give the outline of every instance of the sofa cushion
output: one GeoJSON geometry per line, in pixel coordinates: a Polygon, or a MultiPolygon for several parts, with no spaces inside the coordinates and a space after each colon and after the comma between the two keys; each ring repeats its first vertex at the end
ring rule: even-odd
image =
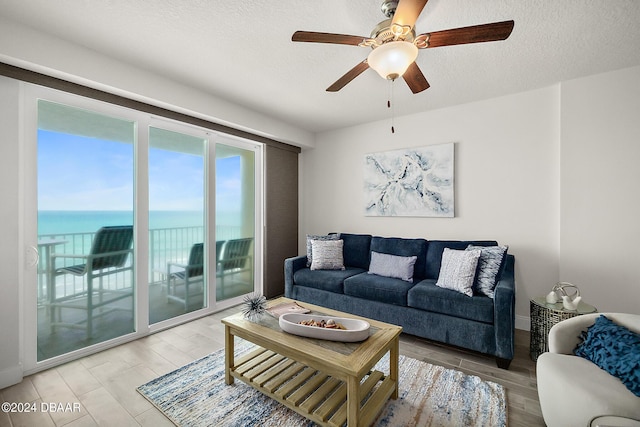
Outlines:
{"type": "Polygon", "coordinates": [[[293,273],[294,281],[297,286],[301,286],[319,289],[335,293],[343,294],[343,283],[346,278],[366,272],[366,270],[357,268],[347,268],[344,270],[318,270],[312,271],[308,268],[303,268],[293,273]]]}
{"type": "Polygon", "coordinates": [[[465,250],[469,245],[484,246],[497,246],[497,241],[470,241],[438,240],[431,240],[433,241],[428,241],[426,259],[425,278],[430,279],[437,279],[440,270],[442,257],[445,248],[457,250],[465,250]]]}
{"type": "Polygon", "coordinates": [[[427,247],[427,242],[425,239],[389,238],[374,236],[371,241],[371,251],[405,257],[416,256],[416,262],[414,266],[414,281],[419,281],[425,278],[425,271],[427,247]]]}
{"type": "Polygon", "coordinates": [[[600,315],[592,325],[581,336],[582,342],[574,349],[574,354],[589,360],[605,371],[621,380],[624,385],[636,396],[640,397],[640,335],[610,320],[605,315],[600,315]]]}
{"type": "Polygon", "coordinates": [[[486,296],[480,295],[475,295],[470,297],[452,290],[441,288],[435,285],[436,280],[427,279],[418,283],[408,291],[407,300],[407,306],[424,310],[491,324],[494,322],[494,301],[486,296]]]}
{"type": "Polygon", "coordinates": [[[361,268],[367,270],[369,269],[370,253],[371,235],[358,234],[340,233],[340,237],[344,242],[344,258],[345,266],[361,268]]]}
{"type": "Polygon", "coordinates": [[[506,255],[508,248],[507,246],[492,246],[486,247],[470,245],[466,249],[467,251],[474,250],[480,250],[480,257],[478,261],[476,276],[473,286],[474,292],[479,293],[494,299],[494,289],[497,282],[506,262],[506,255]]]}
{"type": "Polygon", "coordinates": [[[385,277],[396,278],[413,283],[414,267],[417,257],[415,256],[405,257],[381,253],[371,251],[371,260],[368,273],[385,277]]]}
{"type": "Polygon", "coordinates": [[[407,306],[407,292],[414,284],[399,279],[379,276],[374,274],[360,274],[347,278],[344,282],[344,294],[364,299],[370,300],[403,306],[407,306]]]}
{"type": "Polygon", "coordinates": [[[306,238],[306,242],[307,262],[306,266],[310,268],[312,261],[312,240],[339,240],[339,234],[317,235],[313,235],[307,234],[306,238]]]}
{"type": "Polygon", "coordinates": [[[470,297],[473,296],[473,285],[476,274],[477,267],[481,252],[477,250],[462,251],[445,248],[442,259],[440,272],[437,280],[436,285],[443,288],[454,290],[470,297]]]}
{"type": "Polygon", "coordinates": [[[345,270],[343,255],[343,240],[312,240],[312,250],[313,258],[310,266],[311,270],[320,270],[324,269],[333,270],[345,270]]]}

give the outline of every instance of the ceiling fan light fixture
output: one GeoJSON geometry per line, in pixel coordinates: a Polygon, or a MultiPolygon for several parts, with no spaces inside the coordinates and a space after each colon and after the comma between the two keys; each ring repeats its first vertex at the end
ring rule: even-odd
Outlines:
{"type": "Polygon", "coordinates": [[[418,49],[413,43],[405,41],[393,41],[378,46],[369,53],[367,61],[370,67],[374,69],[382,78],[393,80],[403,75],[411,64],[414,62],[418,55],[418,49]]]}

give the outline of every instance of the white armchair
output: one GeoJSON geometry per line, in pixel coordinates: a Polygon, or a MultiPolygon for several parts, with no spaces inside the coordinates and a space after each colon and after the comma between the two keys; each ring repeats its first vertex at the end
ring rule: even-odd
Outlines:
{"type": "Polygon", "coordinates": [[[539,398],[544,420],[548,427],[588,427],[592,421],[598,417],[607,416],[623,417],[640,422],[640,398],[632,393],[620,380],[586,359],[573,355],[573,351],[579,342],[580,333],[593,324],[598,316],[603,314],[611,320],[635,332],[640,333],[640,315],[617,313],[594,313],[575,317],[560,322],[552,327],[549,334],[549,352],[543,353],[537,360],[537,382],[539,398]]]}

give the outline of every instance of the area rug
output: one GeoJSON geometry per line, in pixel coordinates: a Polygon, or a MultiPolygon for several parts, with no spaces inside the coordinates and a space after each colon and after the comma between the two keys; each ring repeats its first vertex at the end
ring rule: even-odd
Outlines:
{"type": "MultiPolygon", "coordinates": [[[[281,427],[310,427],[316,425],[298,414],[238,380],[231,386],[224,383],[224,351],[220,350],[138,387],[138,391],[177,426],[213,426],[236,427],[260,426],[281,427]]],[[[423,362],[400,355],[399,399],[389,401],[376,422],[376,427],[419,426],[443,427],[448,426],[507,426],[507,419],[505,391],[501,385],[453,370],[423,362]]],[[[376,369],[384,372],[388,371],[388,354],[376,365],[376,369]]],[[[236,345],[238,353],[247,352],[249,345],[236,345]]]]}

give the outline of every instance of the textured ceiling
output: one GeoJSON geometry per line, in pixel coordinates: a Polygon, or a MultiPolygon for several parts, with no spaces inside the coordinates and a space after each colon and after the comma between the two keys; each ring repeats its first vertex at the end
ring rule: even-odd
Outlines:
{"type": "MultiPolygon", "coordinates": [[[[381,0],[247,1],[193,0],[64,0],[0,0],[0,16],[102,53],[310,131],[320,131],[387,118],[390,114],[386,107],[391,85],[369,69],[337,93],[325,92],[329,85],[366,57],[368,50],[361,47],[290,42],[294,30],[318,31],[367,36],[375,25],[385,18],[380,11],[381,0]]],[[[421,50],[417,62],[431,85],[430,89],[414,96],[401,79],[394,84],[395,115],[399,116],[538,88],[574,78],[632,66],[640,65],[640,0],[430,0],[415,25],[418,33],[513,19],[516,23],[511,37],[507,41],[421,50]]]]}

